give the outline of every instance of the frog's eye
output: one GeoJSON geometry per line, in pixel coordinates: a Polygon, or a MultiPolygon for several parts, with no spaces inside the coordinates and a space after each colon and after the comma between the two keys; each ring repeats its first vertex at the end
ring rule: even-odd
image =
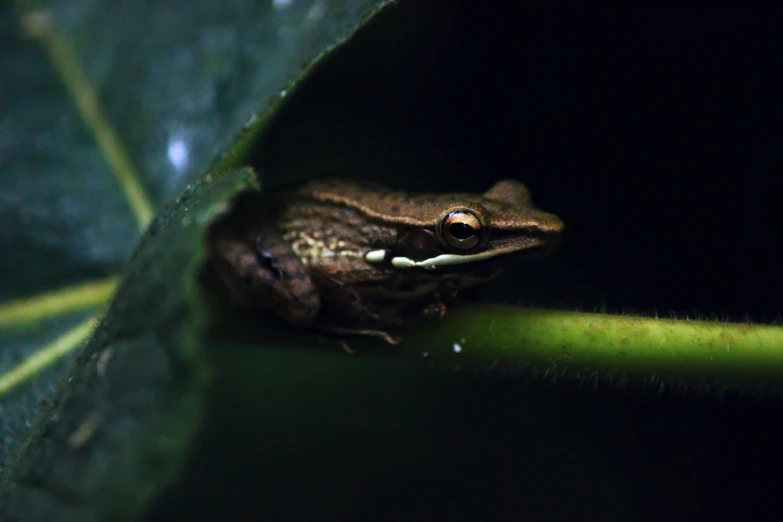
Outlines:
{"type": "Polygon", "coordinates": [[[475,247],[479,243],[482,233],[482,226],[480,221],[476,215],[467,211],[454,211],[446,216],[441,226],[441,231],[442,237],[448,245],[456,249],[465,250],[475,247]]]}

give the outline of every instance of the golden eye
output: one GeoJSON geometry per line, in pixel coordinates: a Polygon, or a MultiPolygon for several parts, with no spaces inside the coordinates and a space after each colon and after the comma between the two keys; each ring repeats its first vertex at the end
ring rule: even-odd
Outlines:
{"type": "Polygon", "coordinates": [[[454,211],[447,215],[441,226],[441,232],[442,236],[448,245],[456,249],[465,250],[475,247],[479,243],[482,233],[482,226],[480,221],[476,215],[467,211],[454,211]]]}

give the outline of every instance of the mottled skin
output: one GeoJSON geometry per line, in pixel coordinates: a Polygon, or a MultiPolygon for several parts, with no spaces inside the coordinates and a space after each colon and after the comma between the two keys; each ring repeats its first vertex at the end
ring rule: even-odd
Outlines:
{"type": "Polygon", "coordinates": [[[296,188],[262,195],[255,212],[240,225],[214,233],[211,242],[215,265],[238,301],[273,311],[293,325],[344,335],[353,334],[377,336],[393,344],[400,341],[389,333],[417,317],[442,317],[459,290],[487,281],[520,258],[544,255],[557,246],[564,226],[558,218],[533,207],[528,190],[518,181],[500,181],[484,194],[411,194],[352,179],[332,178],[308,182],[296,188]],[[462,250],[452,248],[445,239],[450,229],[441,225],[453,210],[469,212],[481,221],[478,245],[462,250]],[[398,256],[415,261],[430,259],[442,254],[457,254],[462,262],[427,268],[393,266],[391,259],[398,256]],[[367,252],[387,252],[383,260],[368,261],[367,252]]]}

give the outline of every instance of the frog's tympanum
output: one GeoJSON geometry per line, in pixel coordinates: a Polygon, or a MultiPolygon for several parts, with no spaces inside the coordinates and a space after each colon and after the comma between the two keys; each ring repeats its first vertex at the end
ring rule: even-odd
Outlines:
{"type": "Polygon", "coordinates": [[[297,187],[260,195],[249,223],[222,230],[211,238],[213,264],[238,302],[272,311],[293,325],[339,335],[372,335],[394,344],[400,340],[390,334],[418,316],[442,317],[459,291],[487,281],[521,259],[546,255],[559,243],[564,224],[555,216],[534,208],[527,187],[514,180],[499,181],[483,194],[412,194],[353,179],[331,178],[311,181],[297,187]]]}

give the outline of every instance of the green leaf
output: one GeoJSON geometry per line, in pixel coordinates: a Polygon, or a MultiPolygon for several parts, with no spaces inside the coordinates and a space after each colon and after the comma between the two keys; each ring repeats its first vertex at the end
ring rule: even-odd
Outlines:
{"type": "Polygon", "coordinates": [[[0,25],[3,41],[0,137],[0,314],[1,419],[0,459],[19,442],[34,416],[35,407],[62,376],[67,362],[42,373],[43,369],[79,345],[68,332],[89,318],[79,310],[98,312],[116,283],[116,276],[135,246],[145,207],[168,201],[205,170],[218,152],[227,149],[244,124],[270,104],[310,60],[352,29],[374,3],[366,0],[334,3],[302,2],[279,8],[267,2],[243,1],[222,2],[152,3],[83,2],[75,0],[49,3],[21,2],[0,5],[0,25]],[[63,319],[43,320],[51,314],[66,315],[63,319]],[[57,340],[62,336],[71,341],[69,347],[57,340]]]}
{"type": "Polygon", "coordinates": [[[200,423],[209,368],[205,362],[199,337],[209,320],[199,306],[197,273],[203,263],[202,237],[211,220],[223,211],[237,191],[258,186],[252,171],[239,171],[217,181],[195,183],[171,206],[163,210],[148,229],[137,250],[109,310],[70,373],[68,384],[56,392],[42,421],[37,423],[13,467],[12,484],[5,502],[6,513],[18,519],[135,520],[153,498],[179,474],[200,423]]]}

